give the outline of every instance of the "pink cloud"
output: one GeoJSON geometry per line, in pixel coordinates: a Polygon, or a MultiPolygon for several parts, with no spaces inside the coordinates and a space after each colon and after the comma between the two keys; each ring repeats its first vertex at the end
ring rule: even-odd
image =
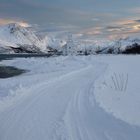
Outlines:
{"type": "Polygon", "coordinates": [[[30,27],[31,25],[24,21],[19,20],[9,19],[0,18],[0,25],[3,25],[13,23],[18,23],[20,25],[24,27],[30,27]]]}

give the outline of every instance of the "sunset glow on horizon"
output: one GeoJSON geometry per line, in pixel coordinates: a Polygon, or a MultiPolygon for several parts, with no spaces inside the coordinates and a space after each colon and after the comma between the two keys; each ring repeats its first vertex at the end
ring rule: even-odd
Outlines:
{"type": "Polygon", "coordinates": [[[70,0],[39,0],[41,1],[33,0],[0,0],[0,25],[8,24],[14,22],[19,24],[22,26],[27,27],[31,25],[36,25],[42,29],[47,29],[51,31],[64,30],[74,32],[78,34],[83,34],[91,36],[100,37],[100,36],[105,37],[125,35],[127,36],[131,35],[135,35],[139,34],[140,28],[140,1],[134,0],[130,0],[124,1],[120,0],[116,1],[108,0],[92,0],[94,1],[89,0],[85,1],[86,0],[76,0],[78,1],[70,0]]]}

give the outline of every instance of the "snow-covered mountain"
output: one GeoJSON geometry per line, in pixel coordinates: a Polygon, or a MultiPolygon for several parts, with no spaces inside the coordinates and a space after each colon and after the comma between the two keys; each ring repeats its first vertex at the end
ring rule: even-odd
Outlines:
{"type": "MultiPolygon", "coordinates": [[[[66,42],[66,39],[58,38],[52,35],[44,35],[42,36],[36,33],[33,29],[28,27],[24,27],[16,23],[13,23],[0,27],[0,53],[45,53],[50,52],[50,50],[55,52],[62,51],[64,50],[63,46],[66,46],[68,39],[66,42]]],[[[128,38],[111,41],[105,40],[107,41],[100,41],[102,40],[97,41],[93,40],[88,43],[83,43],[83,40],[81,40],[77,38],[71,38],[74,43],[74,50],[78,52],[76,54],[80,53],[81,54],[104,54],[111,53],[115,54],[124,53],[131,53],[132,49],[134,53],[140,53],[140,39],[130,37],[128,38]]],[[[65,36],[67,36],[66,33],[65,36]]]]}
{"type": "Polygon", "coordinates": [[[33,29],[28,27],[24,27],[16,23],[12,23],[4,26],[2,26],[0,28],[0,53],[43,53],[41,52],[46,53],[50,50],[51,47],[51,51],[53,49],[61,50],[61,47],[65,45],[66,43],[64,40],[58,39],[53,36],[49,36],[47,35],[41,36],[34,31],[33,30],[33,29]]]}
{"type": "Polygon", "coordinates": [[[40,51],[38,52],[43,52],[47,51],[48,38],[46,36],[45,39],[40,38],[35,34],[33,30],[29,28],[23,27],[20,25],[16,23],[13,23],[3,26],[0,27],[0,50],[3,49],[15,49],[15,50],[19,48],[22,48],[23,51],[25,48],[25,52],[27,49],[27,53],[29,51],[37,52],[40,51]]]}
{"type": "Polygon", "coordinates": [[[140,52],[140,39],[138,38],[128,37],[126,38],[113,41],[111,41],[111,42],[107,44],[107,42],[104,46],[106,47],[102,47],[102,46],[97,49],[97,53],[105,54],[109,53],[114,54],[139,54],[140,52]]]}
{"type": "Polygon", "coordinates": [[[53,49],[61,50],[63,46],[65,46],[67,42],[65,39],[61,39],[57,38],[54,36],[48,36],[50,37],[46,36],[45,35],[44,40],[48,47],[51,47],[53,49]]]}

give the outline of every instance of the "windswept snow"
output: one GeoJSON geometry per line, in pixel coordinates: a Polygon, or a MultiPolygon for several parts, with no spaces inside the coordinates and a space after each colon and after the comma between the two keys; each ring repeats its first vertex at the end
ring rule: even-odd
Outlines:
{"type": "Polygon", "coordinates": [[[39,58],[26,58],[10,60],[5,60],[0,63],[2,64],[14,66],[24,69],[31,70],[27,73],[24,73],[23,75],[6,79],[0,80],[0,140],[55,140],[130,140],[140,140],[140,124],[139,109],[140,105],[139,86],[139,56],[95,56],[81,57],[67,56],[69,57],[39,58]],[[110,86],[112,82],[110,78],[114,72],[118,74],[128,74],[128,84],[125,90],[117,90],[110,86]]]}

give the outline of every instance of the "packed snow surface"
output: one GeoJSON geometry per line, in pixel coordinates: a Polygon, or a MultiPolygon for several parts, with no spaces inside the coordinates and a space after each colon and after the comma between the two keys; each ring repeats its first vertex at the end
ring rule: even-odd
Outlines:
{"type": "Polygon", "coordinates": [[[0,140],[140,140],[140,114],[139,110],[140,106],[140,93],[139,95],[140,88],[139,83],[140,79],[139,68],[140,64],[139,60],[140,56],[109,56],[103,55],[101,56],[71,56],[63,57],[41,58],[19,58],[11,60],[5,60],[0,63],[2,65],[6,65],[15,66],[20,68],[29,70],[28,72],[21,75],[6,79],[0,79],[0,140]]]}

